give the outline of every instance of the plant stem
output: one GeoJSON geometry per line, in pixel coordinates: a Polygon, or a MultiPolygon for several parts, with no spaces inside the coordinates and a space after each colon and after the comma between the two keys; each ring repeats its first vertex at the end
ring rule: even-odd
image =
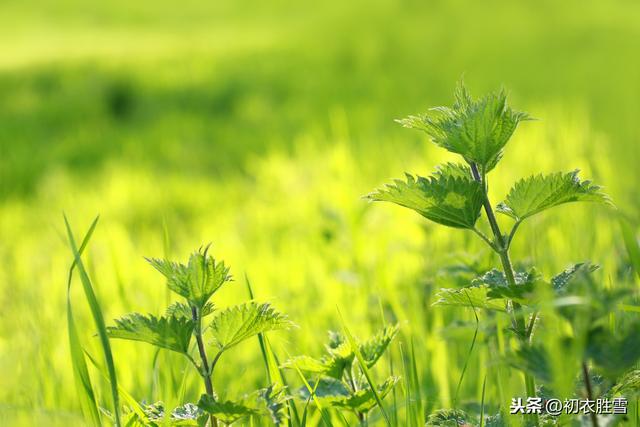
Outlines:
{"type": "MultiPolygon", "coordinates": [[[[583,378],[585,383],[585,387],[587,392],[587,396],[590,401],[594,400],[593,398],[593,394],[589,372],[586,362],[582,363],[583,378]]],[[[594,411],[590,411],[590,414],[593,427],[599,427],[597,415],[594,411]]]]}
{"type": "MultiPolygon", "coordinates": [[[[495,240],[496,249],[501,261],[506,279],[508,284],[513,287],[517,286],[514,272],[509,253],[509,249],[510,241],[507,242],[500,229],[487,194],[487,185],[483,175],[481,175],[476,164],[472,162],[470,166],[473,178],[483,186],[484,194],[483,206],[495,240]]],[[[528,342],[527,331],[523,314],[520,312],[521,306],[516,301],[510,300],[513,327],[518,335],[522,344],[527,346],[528,342]]],[[[535,380],[531,375],[525,372],[525,384],[527,397],[535,397],[536,392],[535,387],[535,380]]],[[[535,413],[532,418],[535,425],[538,425],[538,418],[535,413]]]]}
{"type": "MultiPolygon", "coordinates": [[[[204,381],[206,393],[212,398],[214,398],[213,386],[211,379],[211,374],[202,336],[201,325],[201,319],[196,306],[191,306],[192,318],[195,324],[194,331],[199,354],[201,359],[202,365],[200,373],[204,381]]],[[[217,419],[212,415],[210,415],[210,421],[211,427],[217,427],[217,419]]]]}

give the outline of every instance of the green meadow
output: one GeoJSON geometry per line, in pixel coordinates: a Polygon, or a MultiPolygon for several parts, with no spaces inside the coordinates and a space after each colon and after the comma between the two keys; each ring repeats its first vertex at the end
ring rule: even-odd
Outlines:
{"type": "MultiPolygon", "coordinates": [[[[495,348],[493,328],[509,322],[481,309],[433,305],[441,288],[459,288],[500,263],[497,256],[469,231],[444,228],[406,209],[362,198],[405,172],[428,176],[438,164],[460,158],[432,144],[425,133],[404,129],[393,120],[453,102],[453,91],[461,77],[475,97],[505,87],[512,107],[529,112],[536,120],[520,123],[490,181],[489,199],[498,204],[516,180],[534,174],[581,169],[580,176],[603,186],[617,208],[593,204],[567,204],[533,217],[521,226],[510,253],[516,269],[535,265],[547,277],[586,259],[601,267],[591,275],[600,290],[638,289],[632,248],[640,232],[639,162],[640,4],[632,1],[454,1],[196,2],[105,2],[96,4],[68,0],[0,3],[0,353],[0,425],[89,426],[81,408],[70,354],[67,325],[67,277],[74,258],[68,244],[63,212],[79,242],[98,213],[101,218],[82,258],[107,323],[130,312],[161,314],[176,297],[144,256],[185,262],[193,251],[210,243],[209,253],[229,266],[233,280],[214,295],[214,305],[221,308],[248,300],[247,277],[256,300],[269,302],[297,326],[268,334],[271,349],[281,362],[301,353],[320,358],[329,331],[347,330],[362,340],[391,323],[398,323],[400,331],[370,375],[379,383],[392,373],[401,379],[382,402],[393,426],[425,425],[426,416],[441,408],[459,408],[478,418],[507,410],[512,397],[525,397],[523,374],[506,361],[513,339],[506,333],[495,348]],[[619,225],[624,216],[627,245],[619,225]]],[[[139,402],[196,403],[203,392],[202,378],[177,354],[130,341],[110,340],[119,386],[139,402]]],[[[212,383],[218,395],[230,401],[269,384],[258,340],[252,337],[221,358],[212,383]]],[[[88,361],[97,403],[113,413],[101,344],[78,276],[72,282],[70,294],[82,347],[98,366],[88,361]]],[[[322,412],[311,398],[305,425],[358,425],[358,417],[332,409],[322,412]]],[[[612,330],[638,316],[635,291],[620,305],[613,306],[607,322],[612,330]]],[[[542,326],[541,341],[557,370],[571,358],[542,326]]],[[[298,373],[283,370],[292,397],[304,386],[298,373]]],[[[569,391],[574,378],[568,371],[554,376],[557,388],[569,391]]],[[[382,410],[373,408],[366,421],[372,426],[387,425],[382,410]]],[[[637,401],[630,399],[627,425],[638,425],[637,401]]],[[[266,417],[255,416],[234,425],[270,425],[266,417]]],[[[295,398],[298,412],[305,411],[305,401],[295,398]]],[[[512,417],[505,425],[519,425],[523,418],[512,417]]],[[[550,311],[540,322],[557,320],[550,311]]]]}

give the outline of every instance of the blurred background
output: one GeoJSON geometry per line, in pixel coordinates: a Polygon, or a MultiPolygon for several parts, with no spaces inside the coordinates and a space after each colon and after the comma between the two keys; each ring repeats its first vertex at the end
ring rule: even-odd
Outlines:
{"type": "MultiPolygon", "coordinates": [[[[319,355],[328,329],[338,328],[337,305],[358,334],[365,335],[382,325],[381,306],[402,324],[405,335],[415,338],[424,393],[435,407],[448,405],[467,351],[468,333],[448,338],[441,328],[455,317],[454,311],[431,308],[433,290],[446,285],[441,269],[449,265],[477,266],[493,262],[471,235],[430,224],[401,208],[367,203],[360,197],[405,172],[429,174],[438,162],[456,159],[429,144],[421,133],[400,128],[393,120],[438,105],[451,105],[454,85],[462,76],[475,96],[504,85],[510,93],[510,104],[540,120],[523,123],[508,146],[502,164],[490,175],[493,201],[500,201],[515,179],[536,172],[582,169],[581,175],[602,184],[622,211],[638,224],[640,81],[640,3],[630,0],[603,1],[344,1],[304,2],[280,1],[83,2],[72,0],[25,2],[7,0],[0,3],[0,354],[0,419],[13,423],[82,424],[69,359],[65,320],[66,276],[72,258],[64,237],[63,211],[80,236],[97,213],[102,217],[86,257],[107,321],[130,311],[162,313],[168,299],[163,280],[142,258],[167,253],[181,261],[202,244],[213,242],[213,254],[229,263],[237,281],[219,296],[219,306],[246,300],[245,273],[250,277],[257,298],[272,301],[301,327],[273,338],[278,350],[319,355]]],[[[549,277],[573,261],[590,259],[603,266],[601,276],[611,282],[632,280],[614,215],[605,208],[571,205],[532,220],[522,231],[512,256],[523,263],[537,263],[549,277]]],[[[153,365],[153,351],[142,344],[115,342],[114,351],[120,382],[138,400],[170,400],[166,365],[179,375],[184,367],[172,354],[153,365]]],[[[231,397],[247,391],[247,384],[265,384],[254,341],[224,361],[216,386],[231,397]]],[[[85,346],[97,356],[100,352],[78,282],[71,290],[85,346]]],[[[479,380],[472,379],[463,389],[469,397],[477,395],[479,380]]],[[[189,378],[189,398],[199,394],[198,378],[189,378]]],[[[482,354],[471,364],[481,370],[482,354]]]]}

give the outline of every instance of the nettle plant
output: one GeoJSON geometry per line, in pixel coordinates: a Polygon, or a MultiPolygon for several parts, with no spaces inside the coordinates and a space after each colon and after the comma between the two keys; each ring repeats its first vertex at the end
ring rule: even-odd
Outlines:
{"type": "Polygon", "coordinates": [[[196,404],[187,404],[172,411],[167,420],[161,404],[145,406],[143,414],[132,410],[127,424],[164,425],[168,422],[173,423],[196,422],[200,425],[218,426],[218,422],[230,424],[249,416],[271,416],[278,425],[285,416],[283,409],[286,397],[283,388],[277,389],[272,386],[249,394],[241,401],[220,400],[214,390],[213,381],[216,367],[223,354],[247,339],[269,331],[290,328],[293,324],[285,315],[277,311],[268,304],[251,301],[219,310],[210,300],[223,285],[231,280],[229,268],[209,255],[207,247],[192,254],[186,264],[174,262],[164,259],[146,259],[149,263],[165,277],[169,289],[181,297],[183,301],[172,303],[161,317],[133,313],[114,321],[116,326],[106,327],[108,338],[147,342],[159,348],[179,353],[188,359],[203,380],[205,392],[196,404]]]}
{"type": "MultiPolygon", "coordinates": [[[[398,180],[368,195],[369,200],[391,202],[415,211],[430,221],[452,228],[470,231],[478,236],[499,258],[501,268],[489,270],[461,289],[443,289],[439,292],[437,304],[459,306],[507,312],[511,320],[511,330],[520,342],[520,354],[524,354],[532,348],[533,334],[538,316],[538,302],[533,295],[542,285],[561,292],[579,271],[594,269],[588,264],[577,264],[547,281],[534,268],[524,271],[515,271],[510,254],[510,248],[520,226],[529,218],[548,209],[570,202],[594,202],[611,205],[610,199],[601,192],[601,187],[579,178],[577,171],[535,175],[517,181],[501,203],[494,207],[488,197],[489,174],[499,163],[506,145],[520,123],[531,119],[528,114],[514,110],[508,106],[505,90],[489,94],[474,100],[461,82],[455,92],[455,102],[452,107],[437,107],[425,114],[408,117],[397,121],[403,126],[425,132],[436,145],[461,156],[464,163],[449,163],[442,165],[429,177],[406,175],[406,180],[398,180]],[[495,211],[513,222],[507,234],[501,230],[495,211]]],[[[526,396],[537,396],[534,372],[521,365],[525,378],[526,396]]],[[[444,415],[436,414],[435,419],[444,415]]]]}
{"type": "Polygon", "coordinates": [[[292,369],[316,377],[311,380],[305,380],[305,384],[298,392],[300,399],[309,402],[313,400],[321,410],[323,406],[354,413],[361,425],[367,425],[367,414],[377,405],[382,410],[382,401],[398,382],[399,378],[395,376],[388,377],[383,383],[376,385],[372,383],[369,371],[381,358],[398,332],[398,325],[385,327],[369,339],[359,342],[349,338],[338,332],[330,331],[328,342],[325,346],[326,354],[319,359],[305,355],[293,357],[281,366],[286,369],[292,369]]]}

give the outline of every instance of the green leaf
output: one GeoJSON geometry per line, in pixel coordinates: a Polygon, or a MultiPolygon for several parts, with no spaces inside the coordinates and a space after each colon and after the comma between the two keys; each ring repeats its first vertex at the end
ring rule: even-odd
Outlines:
{"type": "Polygon", "coordinates": [[[464,411],[455,409],[439,409],[434,413],[429,416],[425,425],[426,426],[451,427],[455,427],[466,426],[471,425],[467,422],[468,416],[464,411]]]}
{"type": "Polygon", "coordinates": [[[540,275],[533,269],[528,272],[516,272],[514,276],[516,284],[515,286],[509,284],[503,272],[496,269],[492,269],[481,276],[472,281],[473,286],[486,285],[490,288],[486,296],[491,299],[498,298],[505,298],[525,301],[527,296],[533,293],[536,284],[542,281],[540,275]]]}
{"type": "Polygon", "coordinates": [[[268,304],[259,304],[253,301],[228,308],[222,311],[218,311],[210,324],[209,330],[213,337],[213,341],[220,351],[224,351],[236,345],[242,341],[258,334],[273,330],[284,329],[290,328],[293,324],[285,315],[275,310],[268,304]]]}
{"type": "Polygon", "coordinates": [[[459,306],[473,308],[481,308],[496,311],[505,311],[505,301],[493,298],[488,295],[491,290],[490,286],[484,285],[478,286],[471,286],[459,289],[442,288],[436,295],[437,300],[432,305],[453,306],[459,306]]]}
{"type": "Polygon", "coordinates": [[[509,356],[508,360],[511,365],[519,369],[529,373],[543,382],[550,382],[552,379],[552,371],[548,355],[544,347],[537,345],[526,345],[521,347],[514,353],[509,356]]]}
{"type": "MultiPolygon", "coordinates": [[[[363,413],[367,412],[377,405],[376,397],[372,389],[368,386],[365,388],[357,391],[348,397],[333,400],[330,402],[330,406],[346,408],[363,413]]],[[[397,383],[399,379],[398,377],[390,377],[383,383],[378,386],[377,391],[379,398],[382,399],[390,392],[397,383]]]]}
{"type": "MultiPolygon", "coordinates": [[[[346,399],[350,396],[350,392],[346,385],[340,380],[330,377],[321,377],[318,381],[309,380],[309,385],[314,392],[316,398],[330,404],[331,402],[342,399],[346,399]]],[[[299,393],[300,397],[304,400],[308,399],[311,395],[308,387],[304,387],[300,388],[299,393]]]]}
{"type": "MultiPolygon", "coordinates": [[[[112,352],[107,333],[101,307],[94,290],[93,286],[82,261],[80,252],[77,248],[71,227],[65,215],[64,218],[69,244],[74,257],[73,266],[77,267],[78,271],[85,295],[91,311],[100,341],[108,371],[111,388],[111,398],[113,407],[115,426],[121,427],[119,397],[115,364],[113,358],[112,352]]],[[[97,217],[91,227],[89,234],[91,234],[97,220],[97,217]]]]}
{"type": "Polygon", "coordinates": [[[256,408],[247,406],[241,403],[229,401],[220,401],[214,400],[210,395],[203,394],[200,399],[197,405],[199,408],[226,424],[231,424],[244,418],[255,415],[261,415],[261,411],[256,408]]]}
{"type": "Polygon", "coordinates": [[[544,210],[566,203],[582,201],[587,202],[597,202],[612,205],[609,197],[600,191],[601,187],[593,184],[587,180],[581,181],[578,177],[578,170],[566,173],[559,172],[547,175],[535,175],[518,181],[509,192],[504,202],[497,205],[496,210],[511,217],[517,221],[521,221],[544,210]]]}
{"type": "Polygon", "coordinates": [[[309,356],[304,355],[300,356],[297,356],[290,359],[283,363],[281,367],[287,369],[293,369],[297,368],[304,372],[311,373],[326,373],[329,369],[327,363],[323,360],[319,360],[309,356]]]}
{"type": "Polygon", "coordinates": [[[382,189],[368,195],[368,199],[374,201],[388,201],[413,210],[430,220],[448,227],[473,229],[476,222],[479,217],[484,198],[484,193],[481,184],[475,181],[469,176],[463,177],[451,167],[445,167],[428,178],[406,174],[407,181],[398,180],[382,189]]]}
{"type": "MultiPolygon", "coordinates": [[[[179,318],[192,319],[192,312],[191,307],[187,304],[179,302],[174,302],[166,309],[165,314],[166,317],[174,317],[179,318]]],[[[212,303],[208,302],[201,308],[200,312],[200,316],[203,317],[210,315],[214,312],[214,306],[212,303]]]]}
{"type": "Polygon", "coordinates": [[[120,319],[115,320],[116,326],[107,328],[107,332],[110,338],[122,339],[146,342],[156,346],[184,354],[188,354],[189,346],[194,327],[193,320],[182,317],[156,317],[151,315],[145,316],[138,313],[132,313],[120,319]]]}
{"type": "MultiPolygon", "coordinates": [[[[67,318],[68,334],[72,366],[80,403],[84,415],[91,420],[91,424],[98,427],[102,425],[90,375],[88,371],[83,349],[76,326],[71,301],[71,294],[70,289],[74,270],[77,262],[74,260],[69,271],[67,287],[67,318]]],[[[96,217],[82,241],[77,254],[81,255],[88,244],[97,224],[98,218],[96,217]]]]}
{"type": "Polygon", "coordinates": [[[187,264],[177,263],[162,259],[146,259],[149,263],[167,278],[167,284],[170,289],[186,299],[193,305],[202,309],[211,296],[226,282],[231,280],[229,273],[229,268],[225,267],[224,262],[218,262],[212,257],[208,255],[208,247],[201,251],[196,252],[191,255],[187,264]]]}
{"type": "Polygon", "coordinates": [[[397,334],[399,327],[398,325],[393,325],[391,326],[387,326],[372,337],[359,345],[359,349],[368,368],[373,367],[386,350],[390,343],[397,334]]]}
{"type": "Polygon", "coordinates": [[[640,370],[634,369],[623,375],[611,389],[609,392],[609,396],[624,396],[631,399],[637,399],[640,395],[640,370]]]}
{"type": "Polygon", "coordinates": [[[597,270],[600,266],[587,262],[577,263],[570,266],[560,273],[551,278],[551,284],[555,291],[560,293],[565,291],[568,284],[577,276],[579,272],[583,271],[589,273],[597,270]]]}
{"type": "Polygon", "coordinates": [[[502,156],[504,147],[521,121],[531,119],[527,114],[513,110],[507,105],[506,94],[504,90],[488,94],[479,100],[473,100],[461,81],[455,93],[455,102],[452,108],[446,107],[435,107],[428,113],[408,117],[397,121],[404,127],[416,129],[426,132],[434,143],[454,153],[462,155],[467,162],[478,164],[484,173],[494,168],[502,156]]]}

